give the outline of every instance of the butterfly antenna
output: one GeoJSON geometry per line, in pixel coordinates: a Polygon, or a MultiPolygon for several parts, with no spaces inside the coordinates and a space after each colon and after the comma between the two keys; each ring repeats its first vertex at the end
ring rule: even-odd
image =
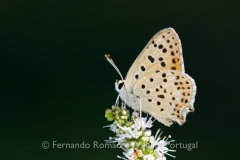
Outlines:
{"type": "Polygon", "coordinates": [[[112,65],[117,71],[121,77],[123,81],[123,77],[121,73],[113,61],[110,55],[110,54],[106,55],[105,54],[105,58],[111,63],[109,64],[113,64],[112,65]]]}

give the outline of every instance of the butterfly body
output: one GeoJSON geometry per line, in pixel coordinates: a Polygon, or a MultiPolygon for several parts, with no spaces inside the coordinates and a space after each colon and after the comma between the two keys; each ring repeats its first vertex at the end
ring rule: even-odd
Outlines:
{"type": "Polygon", "coordinates": [[[133,64],[128,73],[125,80],[116,82],[115,87],[121,98],[126,104],[136,110],[140,110],[140,101],[141,103],[142,111],[146,112],[153,116],[160,122],[168,126],[172,125],[172,121],[177,121],[181,126],[186,120],[186,116],[189,111],[194,112],[193,104],[195,99],[196,89],[196,85],[193,79],[184,72],[185,72],[182,54],[181,42],[175,30],[171,28],[167,28],[157,33],[149,42],[133,64]]]}
{"type": "Polygon", "coordinates": [[[134,109],[134,110],[139,111],[140,98],[139,96],[134,94],[133,92],[133,88],[129,90],[126,90],[126,89],[123,84],[122,88],[119,88],[119,84],[124,83],[125,83],[125,79],[124,81],[116,82],[115,84],[115,88],[117,92],[118,92],[120,97],[122,100],[123,101],[129,106],[134,109]]]}

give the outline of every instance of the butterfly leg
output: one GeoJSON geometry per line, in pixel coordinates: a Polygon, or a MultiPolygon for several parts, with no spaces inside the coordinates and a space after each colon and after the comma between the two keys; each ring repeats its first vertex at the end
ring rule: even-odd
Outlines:
{"type": "Polygon", "coordinates": [[[126,108],[126,97],[125,95],[124,107],[125,110],[126,108]]]}
{"type": "Polygon", "coordinates": [[[118,106],[119,102],[119,99],[120,95],[118,95],[117,100],[116,98],[115,106],[118,106]]]}
{"type": "Polygon", "coordinates": [[[123,100],[122,103],[121,107],[122,109],[126,109],[125,104],[125,102],[123,100]]]}
{"type": "MultiPolygon", "coordinates": [[[[139,101],[140,105],[140,112],[139,110],[140,114],[140,120],[143,120],[142,119],[142,111],[141,98],[140,99],[140,103],[139,101]]],[[[142,122],[143,121],[141,121],[141,122],[142,122]]]]}

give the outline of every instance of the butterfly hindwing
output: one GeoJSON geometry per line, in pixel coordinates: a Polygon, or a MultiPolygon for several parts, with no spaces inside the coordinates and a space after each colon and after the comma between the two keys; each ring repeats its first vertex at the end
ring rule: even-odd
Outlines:
{"type": "Polygon", "coordinates": [[[149,42],[135,61],[129,71],[126,77],[126,88],[129,89],[134,86],[135,83],[143,77],[145,76],[145,74],[154,70],[158,69],[162,71],[170,70],[174,70],[179,71],[184,73],[184,65],[182,55],[182,51],[181,42],[177,34],[174,29],[170,28],[169,28],[162,30],[155,35],[149,42]]]}
{"type": "Polygon", "coordinates": [[[148,73],[138,81],[135,85],[133,89],[133,93],[141,98],[142,106],[142,110],[149,113],[161,122],[167,126],[171,125],[172,121],[171,120],[177,121],[179,124],[183,124],[186,119],[186,114],[190,111],[194,111],[193,105],[195,98],[196,90],[196,86],[194,81],[191,77],[184,73],[177,71],[160,71],[156,70],[148,73]]]}

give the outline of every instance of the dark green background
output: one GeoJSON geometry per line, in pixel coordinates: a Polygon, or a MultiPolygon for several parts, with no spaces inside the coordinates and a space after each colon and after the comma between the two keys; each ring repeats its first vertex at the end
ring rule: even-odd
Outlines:
{"type": "MultiPolygon", "coordinates": [[[[114,81],[121,78],[105,59],[103,54],[111,54],[115,62],[124,76],[138,55],[153,35],[163,28],[173,27],[179,35],[182,42],[186,72],[195,79],[197,86],[197,92],[195,106],[195,112],[188,115],[186,123],[182,126],[175,124],[169,128],[155,121],[153,129],[154,134],[158,128],[164,129],[164,135],[171,135],[177,142],[188,143],[199,142],[199,148],[189,152],[185,149],[179,149],[174,155],[179,159],[237,159],[239,151],[239,69],[239,57],[240,2],[236,0],[194,1],[190,0],[180,1],[173,0],[169,1],[158,0],[152,1],[128,0],[90,1],[71,0],[25,1],[1,0],[0,7],[0,124],[1,149],[0,159],[11,160],[19,159],[26,160],[59,159],[63,160],[94,159],[117,159],[116,155],[122,155],[121,149],[67,149],[52,149],[44,150],[41,145],[43,141],[57,141],[61,143],[88,143],[92,144],[94,140],[101,143],[110,136],[115,135],[110,131],[101,127],[112,123],[104,118],[105,110],[114,104],[117,93],[114,89],[114,81]]],[[[174,159],[168,156],[167,159],[174,159]]]]}

